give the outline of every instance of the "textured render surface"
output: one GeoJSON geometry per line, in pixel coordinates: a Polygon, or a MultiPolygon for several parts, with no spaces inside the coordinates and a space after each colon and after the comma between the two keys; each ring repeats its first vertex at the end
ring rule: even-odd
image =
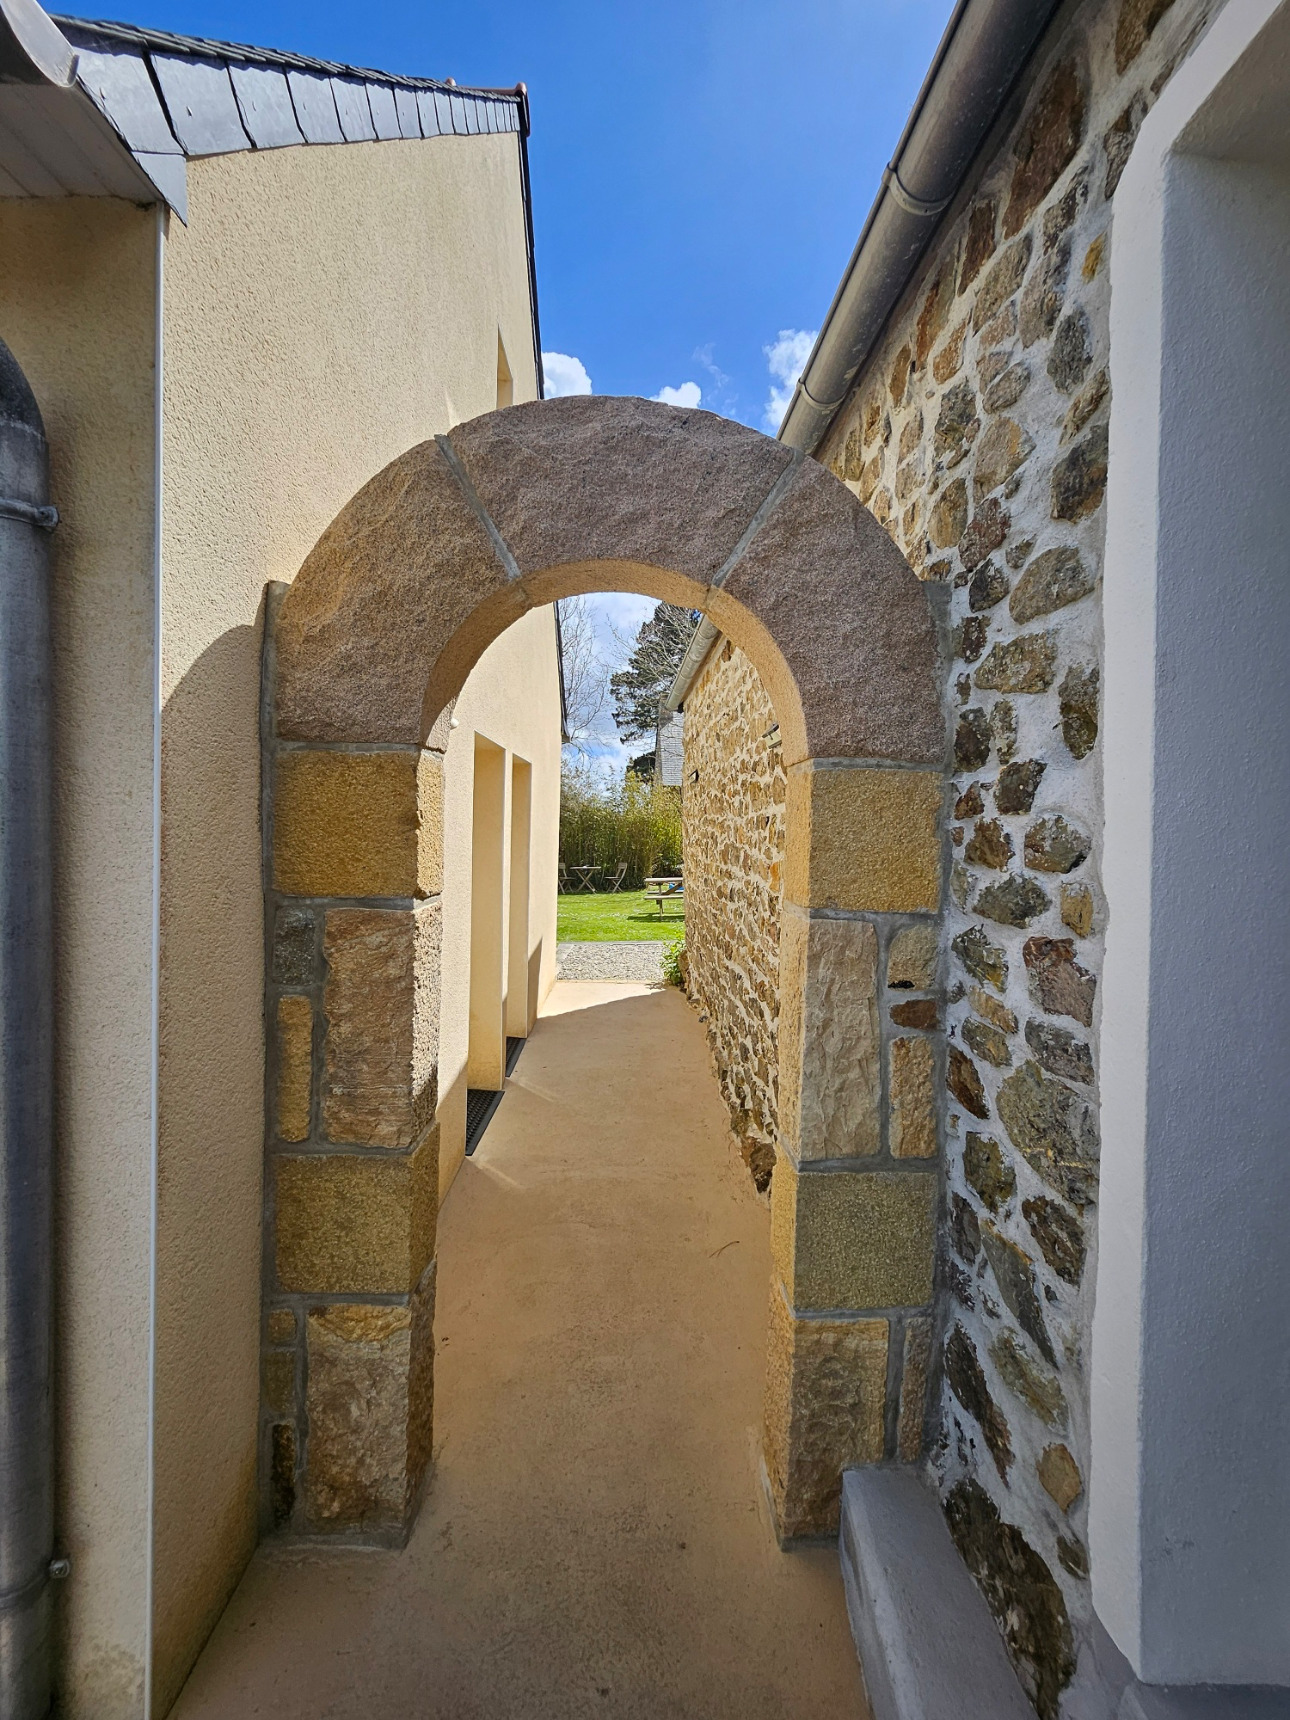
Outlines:
{"type": "Polygon", "coordinates": [[[764,1443],[766,1469],[780,1534],[784,1539],[833,1533],[837,1527],[842,1472],[850,1465],[879,1462],[883,1456],[889,1327],[886,1319],[794,1319],[777,1286],[772,1288],[769,1328],[764,1443]]]}
{"type": "Polygon", "coordinates": [[[895,913],[937,910],[940,904],[942,778],[937,774],[904,770],[828,769],[818,767],[789,773],[785,889],[788,899],[802,906],[895,913]]]}
{"type": "Polygon", "coordinates": [[[1105,569],[1106,688],[1104,877],[1111,910],[1102,985],[1103,1212],[1117,1215],[1099,1236],[1091,1359],[1090,1545],[1094,1607],[1143,1679],[1155,1683],[1290,1683],[1290,1494],[1267,1483],[1280,1468],[1290,1399],[1290,1371],[1267,1362],[1284,1351],[1279,1316],[1288,1264],[1278,1217],[1290,1201],[1290,1166],[1283,1149],[1290,1084],[1286,940],[1269,929],[1281,916],[1290,804],[1262,787],[1282,771],[1274,721],[1290,677],[1290,596],[1283,547],[1290,506],[1286,484],[1290,222],[1286,119],[1290,109],[1290,14],[1258,0],[1225,8],[1147,119],[1120,189],[1112,251],[1112,444],[1105,569]],[[1218,555],[1237,594],[1211,639],[1193,627],[1218,555]],[[1216,856],[1224,886],[1212,891],[1216,856]]]}
{"type": "Polygon", "coordinates": [[[760,1477],[768,1256],[765,1213],[738,1158],[698,1025],[678,993],[630,986],[558,985],[527,1046],[487,1134],[454,1183],[441,1219],[438,1272],[435,1466],[421,1517],[402,1553],[262,1547],[178,1703],[173,1720],[240,1720],[261,1710],[283,1720],[463,1720],[463,1716],[740,1720],[780,1720],[787,1714],[861,1720],[866,1712],[833,1549],[778,1551],[760,1477]]]}
{"type": "MultiPolygon", "coordinates": [[[[42,411],[51,448],[51,490],[63,521],[51,540],[56,845],[57,1168],[57,1518],[73,1572],[57,1592],[63,1653],[59,1697],[73,1720],[136,1720],[142,1709],[146,1639],[149,1297],[152,1028],[153,556],[155,221],[152,213],[106,199],[0,200],[0,289],[4,338],[27,376],[42,411]]],[[[218,1505],[202,1525],[231,1545],[234,1563],[249,1550],[249,1533],[222,1520],[218,1505]]],[[[262,1131],[263,1076],[257,1068],[254,1130],[262,1131]]],[[[252,1406],[256,1387],[252,1359],[246,1401],[252,1406]]],[[[215,1174],[221,1196],[229,1191],[223,1165],[215,1174]]]]}
{"type": "Polygon", "coordinates": [[[164,661],[163,1070],[156,1453],[156,1711],[163,1710],[228,1594],[254,1539],[264,1087],[259,698],[262,612],[266,582],[293,579],[326,526],[370,477],[412,446],[495,404],[499,329],[520,399],[535,392],[518,153],[514,137],[475,137],[246,153],[189,163],[190,225],[170,222],[165,246],[164,661]]]}
{"type": "Polygon", "coordinates": [[[275,1264],[278,1287],[291,1293],[407,1293],[413,1290],[433,1255],[438,1194],[438,1137],[433,1128],[412,1153],[384,1158],[371,1155],[278,1155],[275,1161],[275,1264]]]}
{"type": "Polygon", "coordinates": [[[1033,1711],[1013,1673],[982,1596],[957,1553],[934,1492],[913,1472],[890,1470],[854,1470],[843,1479],[840,1548],[847,1602],[874,1720],[1033,1720],[1033,1711]]]}
{"type": "Polygon", "coordinates": [[[797,1311],[924,1306],[931,1301],[937,1181],[933,1174],[838,1170],[796,1173],[787,1158],[778,1159],[772,1184],[772,1245],[776,1267],[797,1311]]]}
{"type": "Polygon", "coordinates": [[[686,944],[689,992],[704,1018],[717,1072],[747,1162],[760,1187],[770,1175],[778,1126],[777,1017],[780,1005],[780,929],[784,834],[785,775],[780,729],[766,689],[748,657],[729,640],[711,653],[687,695],[682,794],[682,828],[686,881],[686,944]]]}
{"type": "MultiPolygon", "coordinates": [[[[954,208],[819,453],[884,526],[921,576],[948,589],[952,626],[953,852],[942,959],[947,987],[948,1091],[943,1093],[950,1218],[944,1280],[952,1305],[957,1380],[976,1411],[948,1386],[937,1416],[947,1437],[937,1461],[946,1494],[968,1479],[998,1507],[995,1520],[972,1493],[962,1493],[964,1534],[1024,1681],[1050,1713],[1080,1712],[1061,1687],[1092,1638],[1085,1493],[1063,1510],[1044,1487],[1038,1466],[1055,1433],[1044,1417],[1056,1384],[1070,1417],[1062,1436],[1082,1474],[1089,1473],[1088,1354],[1097,1235],[1098,994],[1107,908],[1100,877],[1102,640],[1101,593],[1110,383],[1111,228],[1116,191],[1141,123],[1215,11],[1206,0],[1099,0],[1060,21],[1038,50],[1008,121],[954,208]],[[987,1220],[1013,1248],[984,1247],[987,1220]],[[990,1450],[1013,1453],[1005,1486],[990,1450]]],[[[1174,939],[1186,989],[1198,959],[1193,939],[1174,939]]],[[[1197,710],[1192,680],[1182,678],[1188,710],[1197,710]]]]}
{"type": "Polygon", "coordinates": [[[780,1141],[798,1161],[876,1155],[881,1145],[881,1060],[877,995],[878,942],[875,927],[867,921],[810,919],[791,910],[785,915],[780,943],[780,1070],[783,1087],[780,1141]]]}

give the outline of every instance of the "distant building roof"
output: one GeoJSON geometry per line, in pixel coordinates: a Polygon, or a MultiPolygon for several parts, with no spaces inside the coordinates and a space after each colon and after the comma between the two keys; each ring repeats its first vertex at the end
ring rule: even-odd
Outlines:
{"type": "Polygon", "coordinates": [[[660,705],[656,731],[655,766],[655,781],[668,786],[681,786],[683,774],[683,739],[684,717],[680,711],[671,711],[660,705]]]}

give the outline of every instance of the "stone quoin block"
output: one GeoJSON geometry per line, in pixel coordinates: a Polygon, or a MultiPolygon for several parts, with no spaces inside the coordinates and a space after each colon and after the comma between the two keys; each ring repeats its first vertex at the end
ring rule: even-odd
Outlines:
{"type": "Polygon", "coordinates": [[[400,1305],[348,1304],[311,1308],[307,1322],[308,1382],[306,1400],[309,1427],[305,1468],[305,1507],[308,1527],[321,1531],[357,1530],[400,1538],[408,1524],[431,1451],[433,1396],[433,1345],[434,1267],[430,1267],[409,1302],[400,1305]]]}
{"type": "Polygon", "coordinates": [[[405,751],[368,752],[288,751],[276,755],[273,849],[275,887],[284,894],[314,897],[413,897],[436,893],[442,886],[442,766],[437,754],[405,751]]]}
{"type": "Polygon", "coordinates": [[[901,928],[892,937],[888,958],[887,985],[893,989],[931,990],[935,987],[938,955],[938,930],[934,923],[922,923],[901,928]]]}
{"type": "Polygon", "coordinates": [[[434,1252],[438,1178],[438,1127],[434,1126],[412,1154],[384,1157],[367,1154],[316,1154],[279,1157],[276,1162],[276,1272],[281,1290],[317,1293],[407,1293],[415,1286],[434,1252]]]}
{"type": "Polygon", "coordinates": [[[918,1037],[903,1037],[893,1040],[890,1047],[889,1106],[889,1146],[892,1156],[898,1158],[932,1158],[937,1150],[935,1102],[935,1062],[932,1041],[918,1037]]]}
{"type": "Polygon", "coordinates": [[[797,1171],[786,1157],[778,1159],[772,1184],[771,1217],[772,1260],[796,1313],[818,1310],[925,1306],[931,1301],[935,1228],[936,1176],[931,1173],[861,1170],[797,1171]]]}
{"type": "Polygon", "coordinates": [[[930,1317],[916,1317],[906,1322],[897,1437],[897,1454],[902,1462],[915,1463],[921,1455],[923,1442],[923,1428],[931,1363],[932,1323],[930,1317]]]}
{"type": "Polygon", "coordinates": [[[940,825],[942,786],[940,775],[929,771],[815,767],[790,773],[787,789],[785,891],[789,900],[803,906],[874,912],[935,912],[939,906],[941,870],[940,825]]]}
{"type": "Polygon", "coordinates": [[[873,925],[863,921],[810,919],[790,912],[783,919],[780,938],[780,986],[779,1051],[780,1139],[798,1160],[842,1158],[870,1155],[880,1151],[880,1060],[877,994],[877,936],[873,925]]]}
{"type": "Polygon", "coordinates": [[[309,997],[297,995],[279,997],[276,1011],[277,1039],[276,1127],[278,1136],[286,1141],[301,1141],[309,1136],[311,1118],[313,1009],[309,997]]]}
{"type": "Polygon", "coordinates": [[[779,1533],[784,1540],[836,1532],[843,1470],[854,1465],[878,1462],[883,1458],[888,1338],[886,1319],[804,1320],[793,1316],[776,1285],[771,1290],[764,1442],[766,1470],[779,1533]]]}
{"type": "Polygon", "coordinates": [[[399,1148],[410,1146],[430,1120],[436,1104],[439,988],[440,912],[437,900],[409,909],[344,908],[327,911],[323,941],[327,972],[323,1002],[326,1025],[322,1109],[323,1130],[328,1141],[399,1148]]]}

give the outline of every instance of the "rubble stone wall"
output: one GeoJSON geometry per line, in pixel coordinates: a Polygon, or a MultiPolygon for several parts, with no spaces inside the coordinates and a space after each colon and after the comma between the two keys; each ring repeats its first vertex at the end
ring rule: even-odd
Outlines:
{"type": "Polygon", "coordinates": [[[1038,55],[1001,144],[963,197],[817,454],[872,510],[922,578],[950,586],[953,618],[954,853],[941,968],[947,977],[947,1232],[940,1251],[941,1443],[933,1458],[955,1539],[992,1606],[1023,1684],[1044,1720],[1073,1710],[1091,1621],[1085,1490],[1089,1448],[1088,1373],[1098,1186],[1098,1010],[1106,909],[1099,880],[1101,575],[1108,448],[1109,240],[1115,191],[1142,119],[1209,19],[1206,0],[1118,0],[1069,12],[1038,55]]]}
{"type": "Polygon", "coordinates": [[[745,1158],[760,1189],[767,1187],[773,1170],[778,1117],[776,1036],[779,1004],[779,954],[786,781],[774,710],[758,674],[747,657],[728,640],[718,643],[690,690],[685,705],[682,811],[689,991],[704,1021],[723,1093],[745,1158]]]}

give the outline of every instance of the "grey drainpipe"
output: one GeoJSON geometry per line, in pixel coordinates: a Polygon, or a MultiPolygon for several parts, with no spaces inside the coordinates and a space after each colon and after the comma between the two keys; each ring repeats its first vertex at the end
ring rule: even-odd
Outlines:
{"type": "Polygon", "coordinates": [[[33,394],[8,348],[0,341],[0,1347],[0,1715],[6,1720],[45,1720],[51,1702],[51,1563],[53,1550],[52,1296],[52,1148],[53,1006],[49,532],[58,517],[48,503],[48,456],[43,424],[33,394]]]}
{"type": "Polygon", "coordinates": [[[809,453],[816,448],[872,350],[950,203],[960,190],[975,159],[1061,0],[959,0],[926,78],[778,433],[780,440],[809,453]]]}

